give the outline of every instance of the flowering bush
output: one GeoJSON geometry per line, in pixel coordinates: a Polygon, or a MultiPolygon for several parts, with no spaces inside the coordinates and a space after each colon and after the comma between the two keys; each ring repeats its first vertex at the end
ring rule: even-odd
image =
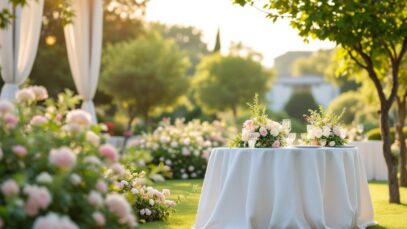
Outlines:
{"type": "Polygon", "coordinates": [[[225,135],[227,131],[222,123],[216,121],[211,124],[207,122],[201,122],[197,119],[186,124],[183,119],[179,119],[175,120],[174,124],[171,124],[169,119],[164,119],[156,130],[150,134],[145,134],[139,137],[130,143],[130,148],[137,150],[146,150],[151,152],[154,164],[163,164],[169,166],[172,172],[172,177],[177,179],[202,178],[205,173],[207,161],[212,148],[225,145],[225,135]]]}
{"type": "Polygon", "coordinates": [[[270,147],[277,148],[285,145],[286,141],[285,140],[290,130],[291,126],[284,126],[279,123],[269,119],[265,111],[266,110],[265,106],[259,104],[257,94],[254,99],[253,104],[248,104],[251,110],[252,117],[244,122],[241,134],[236,136],[231,145],[233,147],[243,147],[247,146],[248,142],[252,141],[256,142],[254,146],[259,148],[266,147],[270,147]]]}
{"type": "Polygon", "coordinates": [[[58,100],[48,99],[45,87],[34,86],[19,91],[16,96],[17,105],[6,101],[0,101],[0,165],[0,228],[32,228],[36,229],[51,228],[65,228],[69,229],[82,228],[133,228],[138,224],[131,204],[125,195],[115,192],[114,183],[119,176],[125,176],[128,172],[120,162],[120,158],[116,149],[110,145],[104,144],[105,139],[102,133],[104,127],[100,125],[92,125],[90,117],[85,111],[73,110],[79,99],[70,92],[59,95],[58,100]]]}
{"type": "Polygon", "coordinates": [[[145,172],[140,173],[135,173],[124,178],[119,179],[115,182],[115,186],[118,192],[120,192],[127,196],[129,201],[135,210],[137,216],[140,222],[142,223],[159,220],[163,220],[167,219],[171,212],[175,212],[174,208],[177,202],[172,200],[167,199],[170,194],[170,190],[164,189],[161,191],[157,190],[150,186],[146,186],[146,181],[149,180],[145,178],[145,172]]]}
{"type": "Polygon", "coordinates": [[[304,115],[304,116],[309,124],[307,127],[307,141],[314,145],[331,146],[331,147],[340,146],[344,145],[346,142],[345,137],[346,133],[345,132],[340,125],[340,120],[342,116],[344,111],[339,115],[331,114],[327,113],[320,105],[319,111],[315,111],[311,110],[309,115],[304,115]]]}

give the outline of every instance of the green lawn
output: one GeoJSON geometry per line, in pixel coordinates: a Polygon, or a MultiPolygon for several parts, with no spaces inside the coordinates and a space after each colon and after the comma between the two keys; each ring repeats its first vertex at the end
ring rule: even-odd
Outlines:
{"type": "MultiPolygon", "coordinates": [[[[155,222],[146,224],[141,226],[141,229],[191,229],[191,227],[194,223],[196,211],[200,195],[201,194],[195,190],[200,190],[202,184],[202,180],[195,180],[183,181],[178,180],[174,181],[168,181],[155,186],[158,188],[170,188],[172,192],[172,196],[183,195],[184,199],[182,201],[176,208],[176,213],[172,215],[167,222],[155,222]]],[[[407,228],[407,188],[402,188],[400,189],[402,200],[402,204],[400,205],[388,204],[388,191],[386,183],[372,182],[369,186],[373,201],[375,212],[375,220],[379,222],[380,226],[370,227],[374,229],[382,228],[397,229],[407,228]]]]}

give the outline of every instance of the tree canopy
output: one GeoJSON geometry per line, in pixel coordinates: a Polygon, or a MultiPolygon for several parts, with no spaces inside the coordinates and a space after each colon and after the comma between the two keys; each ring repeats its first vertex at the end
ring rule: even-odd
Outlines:
{"type": "Polygon", "coordinates": [[[127,110],[130,120],[134,119],[137,114],[141,114],[147,125],[150,114],[158,107],[167,107],[175,104],[181,96],[185,94],[188,88],[188,79],[186,73],[189,63],[187,59],[173,41],[165,40],[157,33],[151,33],[140,37],[134,40],[108,45],[103,57],[103,66],[100,82],[101,89],[107,94],[113,97],[116,102],[127,110]]]}

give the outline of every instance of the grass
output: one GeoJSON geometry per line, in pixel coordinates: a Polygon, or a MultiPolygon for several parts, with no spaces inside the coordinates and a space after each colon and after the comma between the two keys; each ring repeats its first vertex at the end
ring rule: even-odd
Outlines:
{"type": "MultiPolygon", "coordinates": [[[[172,192],[172,196],[182,195],[184,199],[181,202],[176,208],[176,213],[171,215],[168,221],[164,222],[154,222],[145,224],[140,227],[142,229],[190,229],[194,225],[197,206],[199,201],[200,193],[192,190],[200,190],[202,185],[202,180],[193,180],[185,181],[176,180],[174,181],[168,181],[155,186],[160,189],[163,188],[170,188],[172,192]]],[[[383,182],[372,182],[368,184],[371,194],[375,212],[375,220],[379,222],[378,226],[371,227],[368,229],[379,229],[383,228],[392,229],[407,229],[407,188],[400,188],[402,203],[401,205],[389,204],[388,201],[388,191],[387,184],[383,182]]]]}

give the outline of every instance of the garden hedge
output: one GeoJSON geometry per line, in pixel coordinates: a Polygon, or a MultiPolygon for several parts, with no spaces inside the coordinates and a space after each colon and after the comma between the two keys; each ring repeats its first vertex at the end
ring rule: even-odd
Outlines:
{"type": "MultiPolygon", "coordinates": [[[[371,140],[381,140],[381,137],[380,128],[375,128],[367,132],[368,139],[371,140]]],[[[395,129],[394,127],[390,129],[391,137],[391,141],[393,142],[395,138],[395,129]]],[[[404,127],[403,130],[404,135],[407,137],[407,127],[404,127]]]]}

